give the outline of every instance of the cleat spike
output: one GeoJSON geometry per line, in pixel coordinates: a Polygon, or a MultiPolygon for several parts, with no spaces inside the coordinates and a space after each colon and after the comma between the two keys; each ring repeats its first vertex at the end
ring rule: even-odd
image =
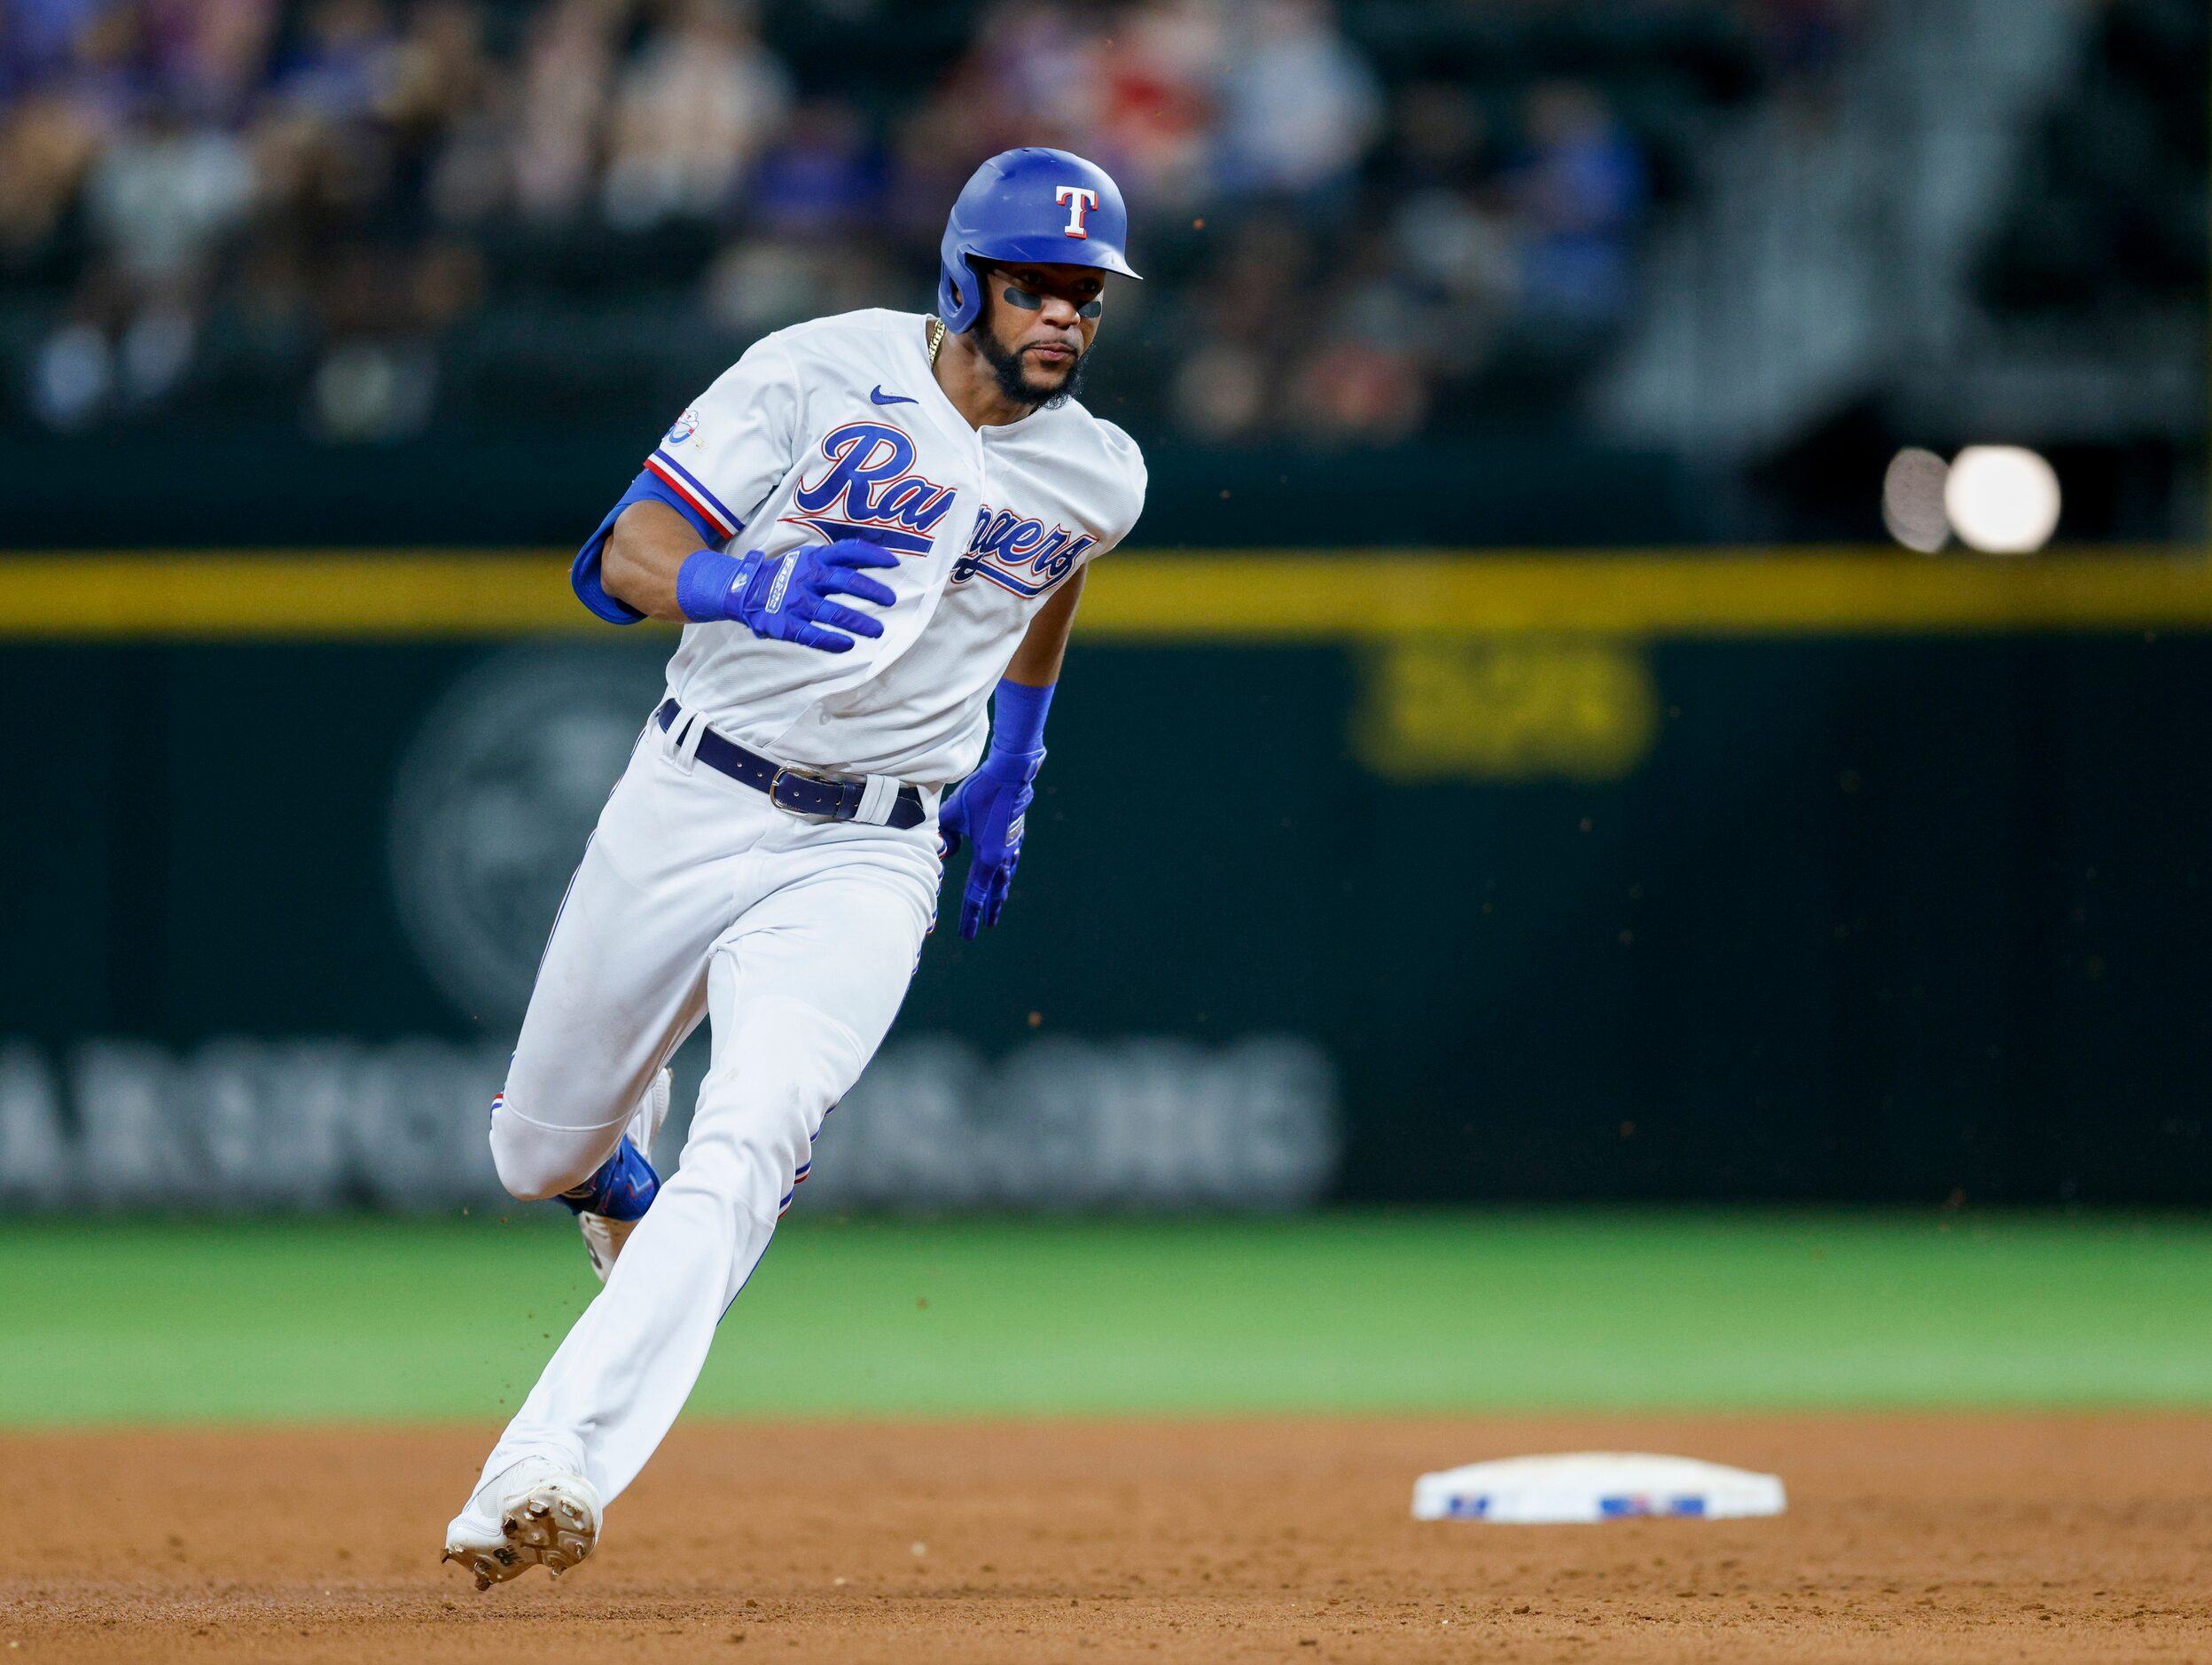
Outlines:
{"type": "Polygon", "coordinates": [[[544,1565],[554,1577],[571,1570],[593,1551],[601,1525],[598,1496],[587,1478],[543,1459],[527,1459],[504,1472],[508,1483],[481,1487],[473,1506],[481,1513],[464,1512],[448,1530],[444,1559],[460,1560],[475,1576],[480,1590],[512,1579],[532,1565],[544,1565]]]}

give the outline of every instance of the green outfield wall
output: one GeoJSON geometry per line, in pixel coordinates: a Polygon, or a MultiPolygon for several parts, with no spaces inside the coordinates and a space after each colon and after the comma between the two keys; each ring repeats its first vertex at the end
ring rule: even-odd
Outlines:
{"type": "MultiPolygon", "coordinates": [[[[1087,593],[1023,867],[1001,928],[973,945],[938,933],[881,1063],[836,1118],[809,1189],[852,1205],[1294,1207],[1321,1200],[1691,1199],[2201,1202],[2211,1199],[2212,569],[2196,556],[2141,551],[2007,564],[1833,551],[1787,557],[1114,556],[1087,593]]],[[[559,553],[60,557],[0,559],[0,695],[9,714],[0,998],[0,1195],[42,1203],[446,1206],[489,1194],[481,1131],[542,938],[588,827],[657,692],[668,635],[601,628],[568,601],[559,553]]]]}

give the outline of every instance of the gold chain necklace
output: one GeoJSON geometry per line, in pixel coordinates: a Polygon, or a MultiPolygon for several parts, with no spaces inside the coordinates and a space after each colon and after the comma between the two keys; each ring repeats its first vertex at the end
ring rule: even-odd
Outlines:
{"type": "Polygon", "coordinates": [[[946,326],[940,317],[931,317],[927,347],[928,362],[933,371],[947,333],[946,326]]]}

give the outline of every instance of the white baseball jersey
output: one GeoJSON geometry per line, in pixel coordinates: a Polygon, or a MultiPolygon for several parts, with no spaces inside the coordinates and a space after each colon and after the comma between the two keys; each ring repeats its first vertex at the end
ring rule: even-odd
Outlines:
{"type": "Polygon", "coordinates": [[[770,334],[749,348],[670,428],[646,465],[737,549],[780,553],[802,543],[864,536],[901,557],[896,569],[872,570],[899,598],[889,609],[846,597],[846,604],[879,617],[885,632],[840,655],[756,636],[734,621],[688,625],[668,670],[670,692],[718,731],[776,761],[848,775],[879,774],[930,786],[964,778],[980,761],[989,725],[988,701],[1043,598],[1087,561],[1111,550],[1128,534],[1142,507],[1147,477],[1138,449],[1122,431],[1072,400],[1003,426],[972,427],[935,382],[928,359],[925,316],[872,309],[813,321],[770,334]]]}

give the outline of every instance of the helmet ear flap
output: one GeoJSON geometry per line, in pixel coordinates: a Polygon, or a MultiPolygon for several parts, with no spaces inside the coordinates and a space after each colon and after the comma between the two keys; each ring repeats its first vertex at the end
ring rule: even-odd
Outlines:
{"type": "Polygon", "coordinates": [[[940,316],[950,333],[961,333],[974,326],[982,310],[981,283],[965,250],[950,251],[940,277],[940,316]]]}

